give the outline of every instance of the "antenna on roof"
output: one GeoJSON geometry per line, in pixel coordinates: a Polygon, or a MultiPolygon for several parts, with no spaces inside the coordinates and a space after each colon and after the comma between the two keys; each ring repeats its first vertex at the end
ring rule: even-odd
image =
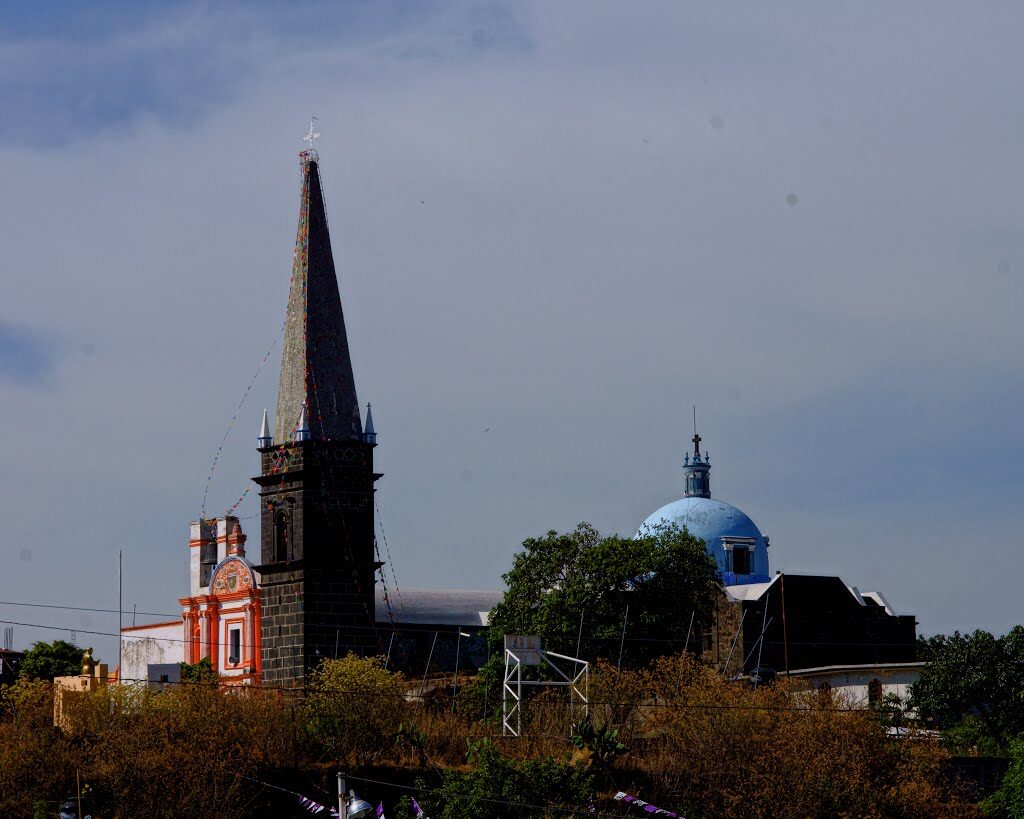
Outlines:
{"type": "Polygon", "coordinates": [[[697,433],[696,416],[696,406],[694,403],[693,408],[693,422],[694,434],[696,435],[697,433]]]}

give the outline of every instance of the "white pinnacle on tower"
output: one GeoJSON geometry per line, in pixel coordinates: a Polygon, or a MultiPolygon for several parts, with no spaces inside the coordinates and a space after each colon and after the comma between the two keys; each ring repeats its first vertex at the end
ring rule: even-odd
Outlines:
{"type": "Polygon", "coordinates": [[[310,430],[308,424],[307,417],[306,402],[304,401],[301,406],[299,418],[295,436],[295,441],[304,441],[310,439],[310,430]]]}
{"type": "Polygon", "coordinates": [[[258,448],[266,448],[272,446],[273,441],[269,427],[268,410],[264,407],[260,432],[258,439],[258,448]]]}

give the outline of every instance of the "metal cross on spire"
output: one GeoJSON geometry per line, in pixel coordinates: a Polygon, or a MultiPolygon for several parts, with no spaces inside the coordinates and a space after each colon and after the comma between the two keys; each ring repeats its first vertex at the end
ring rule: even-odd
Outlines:
{"type": "Polygon", "coordinates": [[[320,137],[320,133],[316,131],[315,124],[318,119],[315,115],[312,115],[309,127],[307,134],[303,137],[303,141],[306,141],[309,145],[308,151],[311,154],[315,153],[315,141],[320,137]]]}

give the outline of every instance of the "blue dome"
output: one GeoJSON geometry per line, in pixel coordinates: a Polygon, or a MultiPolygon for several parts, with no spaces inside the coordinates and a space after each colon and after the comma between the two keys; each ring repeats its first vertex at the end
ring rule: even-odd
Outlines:
{"type": "Polygon", "coordinates": [[[687,496],[665,505],[648,517],[637,533],[638,537],[664,524],[684,527],[694,536],[704,541],[710,554],[715,557],[726,585],[768,581],[768,542],[751,519],[738,508],[722,501],[700,496],[687,496]],[[748,552],[745,559],[732,553],[744,549],[748,552]]]}

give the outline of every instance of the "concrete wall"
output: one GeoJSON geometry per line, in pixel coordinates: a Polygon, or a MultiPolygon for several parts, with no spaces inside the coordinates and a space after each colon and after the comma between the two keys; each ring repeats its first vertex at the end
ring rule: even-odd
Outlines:
{"type": "Polygon", "coordinates": [[[163,664],[176,663],[184,661],[183,624],[179,622],[157,624],[153,626],[123,629],[121,640],[122,666],[120,678],[126,684],[146,682],[148,678],[148,665],[153,664],[163,664]]]}
{"type": "Polygon", "coordinates": [[[889,667],[884,666],[839,668],[802,671],[791,676],[807,681],[811,687],[818,688],[824,683],[829,684],[833,691],[842,693],[853,707],[869,708],[869,686],[872,680],[877,679],[881,685],[882,697],[892,694],[898,695],[905,703],[910,695],[909,686],[918,679],[924,663],[889,667]]]}

